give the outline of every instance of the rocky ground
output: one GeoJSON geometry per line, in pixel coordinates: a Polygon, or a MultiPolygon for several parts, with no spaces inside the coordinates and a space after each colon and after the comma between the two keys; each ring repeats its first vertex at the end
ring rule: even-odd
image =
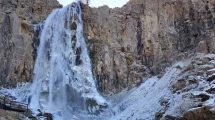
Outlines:
{"type": "Polygon", "coordinates": [[[215,66],[214,62],[215,60],[215,54],[197,54],[192,59],[188,59],[178,62],[171,67],[167,69],[167,71],[162,78],[154,77],[147,80],[138,87],[135,88],[128,92],[124,93],[125,96],[121,96],[118,98],[123,98],[114,108],[115,117],[114,115],[111,119],[118,120],[122,119],[137,120],[135,119],[142,120],[215,120],[215,76],[214,78],[215,70],[214,72],[215,66]]]}
{"type": "Polygon", "coordinates": [[[0,109],[0,120],[24,120],[25,119],[24,115],[16,112],[8,111],[7,111],[0,109]]]}

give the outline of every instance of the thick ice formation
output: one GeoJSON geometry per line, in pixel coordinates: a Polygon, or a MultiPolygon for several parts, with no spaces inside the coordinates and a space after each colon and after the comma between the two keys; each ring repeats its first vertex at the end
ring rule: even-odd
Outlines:
{"type": "Polygon", "coordinates": [[[88,53],[84,37],[83,36],[83,28],[81,15],[81,11],[80,7],[78,3],[74,3],[70,5],[61,9],[58,9],[51,13],[45,22],[44,27],[41,33],[40,40],[40,44],[38,49],[34,72],[34,80],[32,85],[30,99],[31,97],[31,102],[30,106],[35,110],[40,109],[44,111],[52,113],[65,114],[70,114],[74,111],[78,111],[79,110],[83,111],[94,112],[99,109],[100,106],[105,106],[105,101],[103,97],[98,94],[91,70],[91,64],[88,53]]]}

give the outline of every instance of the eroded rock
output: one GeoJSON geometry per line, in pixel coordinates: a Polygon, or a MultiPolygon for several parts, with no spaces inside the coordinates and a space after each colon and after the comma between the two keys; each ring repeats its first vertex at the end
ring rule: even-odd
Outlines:
{"type": "Polygon", "coordinates": [[[195,108],[191,110],[190,110],[183,115],[183,118],[186,120],[214,120],[215,118],[215,112],[210,109],[212,108],[208,107],[201,107],[199,108],[195,108]]]}
{"type": "Polygon", "coordinates": [[[178,80],[174,83],[172,84],[171,88],[173,92],[177,92],[176,91],[184,89],[186,87],[186,83],[187,84],[185,79],[181,79],[179,80],[178,80]]]}
{"type": "MultiPolygon", "coordinates": [[[[93,65],[93,71],[96,78],[100,84],[99,86],[100,90],[107,93],[110,92],[116,92],[122,90],[122,89],[131,87],[138,83],[143,79],[148,77],[149,75],[162,74],[166,67],[170,66],[172,62],[191,56],[197,51],[204,53],[213,52],[215,51],[214,46],[215,42],[214,37],[214,27],[213,23],[215,14],[214,10],[214,0],[208,0],[207,2],[203,0],[186,1],[182,0],[130,0],[126,5],[121,8],[110,9],[106,6],[98,8],[92,8],[82,5],[83,13],[84,28],[86,36],[93,65]],[[144,66],[148,70],[142,69],[139,71],[137,66],[144,66]],[[100,69],[103,69],[101,73],[100,69]]],[[[203,64],[208,61],[205,61],[200,64],[203,64]]]]}
{"type": "Polygon", "coordinates": [[[215,80],[215,74],[211,75],[207,78],[207,81],[211,82],[215,80]]]}
{"type": "Polygon", "coordinates": [[[0,72],[0,85],[5,87],[16,86],[20,82],[27,82],[31,81],[32,77],[34,62],[36,54],[35,46],[38,41],[33,41],[35,37],[36,33],[33,28],[33,24],[37,23],[42,20],[44,20],[47,16],[54,8],[61,7],[57,1],[58,0],[2,0],[0,2],[0,16],[1,14],[0,21],[0,65],[1,63],[0,72]]]}

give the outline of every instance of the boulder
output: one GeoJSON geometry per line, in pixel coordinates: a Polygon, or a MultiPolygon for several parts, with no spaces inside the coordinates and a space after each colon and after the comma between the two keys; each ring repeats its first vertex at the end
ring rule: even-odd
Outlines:
{"type": "Polygon", "coordinates": [[[171,84],[171,88],[170,88],[173,93],[174,93],[185,88],[187,85],[187,83],[185,79],[180,79],[175,82],[171,84]]]}
{"type": "Polygon", "coordinates": [[[215,79],[215,74],[211,74],[213,75],[208,76],[207,81],[210,82],[214,81],[215,79]]]}
{"type": "Polygon", "coordinates": [[[183,118],[186,120],[214,120],[215,118],[215,112],[211,110],[211,108],[206,106],[205,107],[195,108],[188,111],[183,115],[183,118]]]}
{"type": "Polygon", "coordinates": [[[197,48],[197,52],[202,53],[207,53],[208,51],[208,47],[206,41],[200,41],[198,44],[197,48]]]}

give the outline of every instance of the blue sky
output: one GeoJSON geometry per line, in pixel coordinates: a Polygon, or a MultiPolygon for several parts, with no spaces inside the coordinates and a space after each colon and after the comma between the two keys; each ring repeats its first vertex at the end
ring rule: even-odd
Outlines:
{"type": "MultiPolygon", "coordinates": [[[[103,5],[107,5],[111,8],[117,7],[121,7],[129,1],[130,0],[90,0],[90,6],[95,7],[102,6],[103,5]]],[[[73,2],[73,1],[77,1],[75,0],[58,0],[63,6],[64,4],[64,6],[69,4],[73,2]]]]}

